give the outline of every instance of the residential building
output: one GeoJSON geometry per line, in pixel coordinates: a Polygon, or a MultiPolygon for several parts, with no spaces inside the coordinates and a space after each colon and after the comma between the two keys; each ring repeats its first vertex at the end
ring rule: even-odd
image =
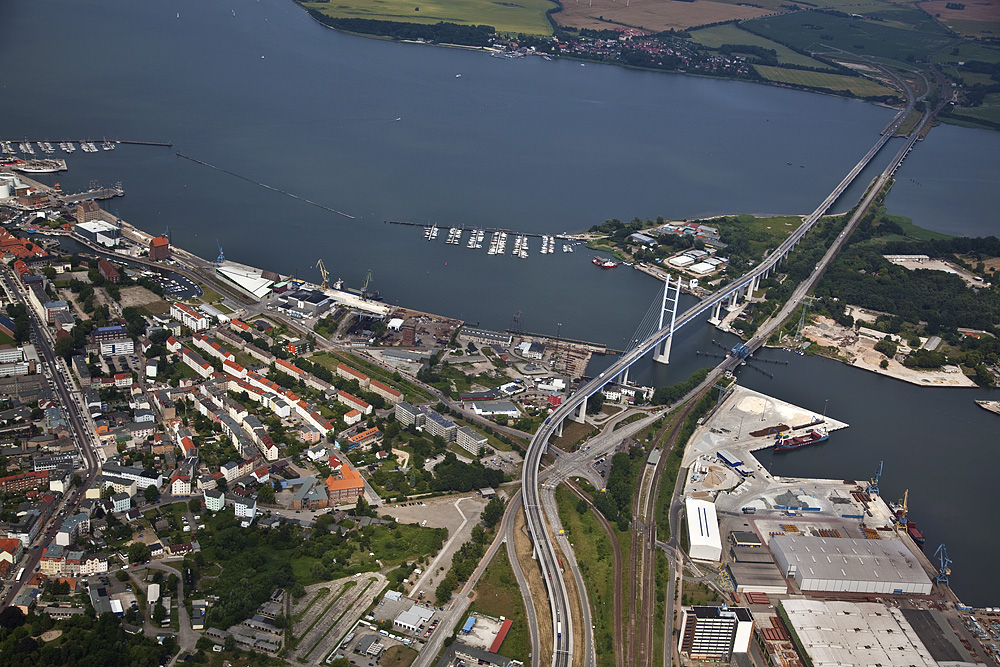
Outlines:
{"type": "Polygon", "coordinates": [[[112,509],[113,513],[118,513],[125,512],[131,509],[131,496],[125,493],[116,493],[111,497],[112,509]]]}
{"type": "Polygon", "coordinates": [[[400,422],[403,426],[423,426],[425,419],[425,414],[417,408],[408,402],[404,401],[399,401],[394,408],[394,415],[396,420],[400,422]]]}
{"type": "Polygon", "coordinates": [[[373,410],[372,406],[363,400],[343,391],[338,391],[338,402],[360,411],[366,415],[370,415],[373,410]]]}
{"type": "Polygon", "coordinates": [[[116,284],[119,282],[121,277],[119,271],[109,262],[105,259],[98,260],[98,269],[100,274],[109,282],[116,284]]]}
{"type": "Polygon", "coordinates": [[[426,419],[424,429],[432,436],[441,436],[447,442],[455,441],[457,428],[456,424],[437,413],[429,410],[426,414],[426,419]]]}
{"type": "Polygon", "coordinates": [[[458,445],[478,458],[480,450],[488,446],[488,437],[467,426],[463,426],[457,429],[456,436],[456,440],[458,445]]]}
{"type": "Polygon", "coordinates": [[[369,384],[369,391],[382,397],[389,405],[394,405],[400,402],[403,397],[402,393],[392,387],[372,379],[369,384]]]}
{"type": "Polygon", "coordinates": [[[12,565],[18,563],[23,553],[23,546],[20,540],[8,538],[0,538],[0,561],[6,561],[12,565]]]}
{"type": "Polygon", "coordinates": [[[225,497],[223,493],[215,489],[206,489],[203,493],[204,502],[207,510],[214,512],[221,511],[225,505],[225,497]]]}
{"type": "Polygon", "coordinates": [[[734,653],[747,653],[753,633],[754,619],[749,609],[738,607],[723,607],[696,606],[689,609],[683,609],[682,628],[678,642],[678,652],[696,660],[720,660],[728,662],[734,653]]]}
{"type": "Polygon", "coordinates": [[[338,365],[336,372],[339,377],[349,380],[354,380],[358,381],[359,385],[362,389],[366,389],[369,385],[370,381],[369,377],[363,373],[342,363],[338,365]]]}
{"type": "Polygon", "coordinates": [[[88,514],[84,513],[78,513],[63,520],[59,529],[56,535],[56,545],[69,546],[82,535],[89,533],[90,527],[90,518],[88,514]]]}
{"type": "Polygon", "coordinates": [[[171,306],[170,312],[171,316],[179,320],[184,325],[194,331],[201,331],[209,328],[210,324],[210,320],[207,316],[191,307],[179,302],[174,302],[171,306]]]}
{"type": "Polygon", "coordinates": [[[354,446],[364,446],[376,442],[381,439],[382,433],[376,426],[362,431],[348,438],[348,441],[354,446]]]}
{"type": "Polygon", "coordinates": [[[356,424],[360,422],[363,416],[360,410],[356,409],[352,409],[342,417],[346,425],[352,425],[356,424]]]}

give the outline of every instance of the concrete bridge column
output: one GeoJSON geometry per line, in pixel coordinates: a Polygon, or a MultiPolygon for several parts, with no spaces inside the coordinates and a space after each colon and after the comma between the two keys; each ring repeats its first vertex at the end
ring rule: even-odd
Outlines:
{"type": "Polygon", "coordinates": [[[563,434],[563,423],[561,420],[556,426],[556,437],[561,437],[563,434]]]}
{"type": "Polygon", "coordinates": [[[739,289],[729,296],[726,308],[728,312],[732,312],[737,308],[739,301],[739,289]]]}
{"type": "Polygon", "coordinates": [[[619,377],[619,384],[624,385],[628,384],[629,372],[630,368],[626,368],[619,377]]]}
{"type": "Polygon", "coordinates": [[[718,325],[721,321],[720,314],[721,316],[721,310],[722,302],[720,301],[713,306],[712,314],[708,322],[714,325],[718,325]]]}
{"type": "Polygon", "coordinates": [[[759,289],[760,281],[761,278],[759,274],[753,279],[750,290],[750,297],[759,289]]]}
{"type": "Polygon", "coordinates": [[[663,342],[657,346],[657,351],[654,357],[654,361],[663,364],[668,364],[671,347],[672,335],[670,335],[665,338],[663,342]]]}
{"type": "Polygon", "coordinates": [[[586,397],[577,409],[576,409],[571,417],[573,420],[579,423],[585,423],[587,406],[587,400],[586,397]]]}

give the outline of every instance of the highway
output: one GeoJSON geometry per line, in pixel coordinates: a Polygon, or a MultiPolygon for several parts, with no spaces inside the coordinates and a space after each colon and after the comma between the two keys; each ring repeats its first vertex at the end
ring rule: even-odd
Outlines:
{"type": "MultiPolygon", "coordinates": [[[[652,334],[597,377],[583,385],[557,408],[535,433],[524,458],[522,496],[527,522],[542,573],[558,572],[553,542],[543,509],[539,479],[540,462],[549,442],[563,421],[584,408],[587,399],[651,351],[672,332],[669,325],[652,334]]],[[[903,118],[900,113],[888,131],[882,133],[877,141],[824,200],[783,243],[748,273],[704,299],[678,316],[674,330],[688,323],[734,294],[748,286],[771,269],[792,250],[812,228],[889,140],[903,118]]],[[[572,621],[566,588],[561,577],[542,576],[546,584],[549,602],[552,613],[554,642],[551,665],[558,667],[571,664],[572,650],[572,621]]],[[[752,352],[767,340],[770,330],[780,325],[779,317],[787,316],[814,285],[826,267],[845,242],[853,225],[849,223],[807,280],[800,285],[777,317],[771,319],[748,344],[752,352]]],[[[931,115],[913,132],[873,186],[852,220],[854,225],[880,189],[909,151],[929,119],[931,115]]],[[[717,368],[717,372],[734,369],[741,360],[731,356],[717,368]]]]}

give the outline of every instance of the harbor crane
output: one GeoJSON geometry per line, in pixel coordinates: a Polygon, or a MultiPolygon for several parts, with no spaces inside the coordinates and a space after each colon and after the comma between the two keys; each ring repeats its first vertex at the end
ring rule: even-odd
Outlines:
{"type": "Polygon", "coordinates": [[[950,566],[953,562],[948,556],[946,546],[942,542],[933,555],[939,559],[938,573],[934,579],[935,583],[943,583],[950,586],[949,579],[951,572],[950,566]]]}
{"type": "Polygon", "coordinates": [[[908,510],[908,488],[904,493],[904,497],[897,503],[890,508],[894,510],[896,517],[896,522],[894,526],[895,532],[899,533],[900,529],[905,530],[908,522],[907,516],[908,510]]]}
{"type": "Polygon", "coordinates": [[[879,487],[878,485],[883,469],[884,460],[880,462],[875,474],[866,487],[866,491],[870,496],[875,495],[880,495],[879,487]]]}
{"type": "Polygon", "coordinates": [[[373,273],[371,269],[368,269],[366,275],[365,279],[361,288],[361,294],[362,298],[368,298],[368,288],[372,278],[373,273]]]}
{"type": "Polygon", "coordinates": [[[317,262],[315,266],[320,271],[322,278],[321,289],[327,289],[329,286],[329,273],[324,264],[322,259],[320,258],[317,262]]]}
{"type": "Polygon", "coordinates": [[[217,245],[219,250],[219,254],[215,261],[217,266],[221,266],[226,260],[221,243],[220,244],[217,238],[217,245]]]}

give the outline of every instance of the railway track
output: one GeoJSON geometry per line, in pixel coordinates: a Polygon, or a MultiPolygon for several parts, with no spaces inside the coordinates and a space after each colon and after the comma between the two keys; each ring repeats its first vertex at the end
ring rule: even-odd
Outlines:
{"type": "MultiPolygon", "coordinates": [[[[660,446],[661,456],[651,475],[644,470],[642,483],[637,487],[633,503],[632,557],[631,586],[633,590],[632,613],[630,620],[631,634],[628,644],[630,648],[632,660],[629,664],[644,667],[655,667],[655,648],[656,552],[656,512],[660,489],[660,481],[668,459],[677,445],[681,428],[690,413],[711,387],[706,387],[689,399],[685,405],[657,435],[654,439],[654,447],[660,446]]],[[[665,637],[664,651],[669,639],[665,637]]]]}

